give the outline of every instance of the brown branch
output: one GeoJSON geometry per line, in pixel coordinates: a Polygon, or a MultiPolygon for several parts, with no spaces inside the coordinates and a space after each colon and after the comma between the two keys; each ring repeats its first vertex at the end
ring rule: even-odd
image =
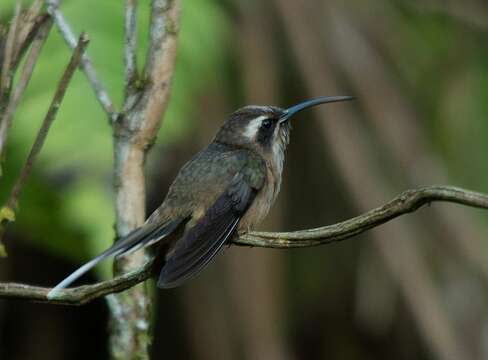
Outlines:
{"type": "Polygon", "coordinates": [[[69,62],[57,87],[50,105],[30,151],[26,161],[22,170],[12,189],[6,204],[9,209],[15,207],[18,196],[27,177],[30,173],[34,162],[41,150],[45,141],[51,126],[56,117],[59,108],[71,79],[80,62],[83,53],[89,41],[85,34],[83,32],[79,38],[77,46],[76,46],[69,62]]]}
{"type": "MultiPolygon", "coordinates": [[[[460,188],[449,186],[428,186],[406,191],[384,205],[369,211],[361,215],[339,223],[318,228],[291,232],[268,233],[264,232],[253,232],[241,235],[232,241],[234,245],[285,249],[329,244],[333,242],[348,239],[403,215],[416,211],[422,206],[434,202],[449,202],[479,208],[488,209],[488,195],[460,188]]],[[[13,283],[0,283],[0,298],[24,299],[55,304],[80,305],[91,301],[99,297],[122,291],[149,278],[151,263],[147,261],[141,268],[107,281],[101,282],[96,284],[61,290],[52,298],[48,299],[46,294],[52,289],[13,283]]]]}
{"type": "Polygon", "coordinates": [[[149,278],[151,274],[150,270],[151,266],[151,262],[147,262],[145,265],[135,271],[122,275],[110,280],[100,282],[93,285],[80,286],[75,288],[60,290],[55,298],[48,299],[47,295],[51,288],[49,288],[13,283],[0,283],[0,297],[8,299],[25,299],[40,302],[45,302],[54,304],[71,305],[82,305],[103,296],[123,291],[149,278]]]}
{"type": "Polygon", "coordinates": [[[0,91],[5,98],[8,94],[12,83],[13,75],[26,49],[30,46],[42,23],[44,23],[48,14],[42,13],[42,7],[44,0],[34,0],[28,9],[23,10],[21,5],[22,1],[17,1],[13,17],[8,28],[7,34],[0,34],[5,37],[0,45],[0,91]]]}
{"type": "Polygon", "coordinates": [[[125,83],[124,88],[126,92],[126,98],[134,89],[135,82],[138,78],[137,69],[136,53],[137,45],[136,18],[137,4],[138,0],[125,0],[124,34],[124,54],[125,76],[125,83]]]}
{"type": "Polygon", "coordinates": [[[21,1],[17,0],[13,18],[12,18],[10,26],[7,35],[4,52],[3,61],[1,65],[0,74],[0,96],[4,96],[9,90],[11,86],[13,75],[13,58],[16,51],[17,45],[17,37],[20,17],[21,7],[21,1]]]}
{"type": "Polygon", "coordinates": [[[450,186],[429,186],[406,191],[384,205],[354,218],[335,224],[318,228],[299,231],[274,233],[262,232],[256,232],[243,235],[233,243],[244,246],[255,246],[271,248],[286,248],[307,247],[327,244],[352,237],[407,213],[414,212],[423,205],[441,201],[455,203],[473,207],[488,209],[488,195],[450,186]]]}
{"type": "Polygon", "coordinates": [[[136,132],[132,139],[137,147],[146,150],[151,146],[155,139],[161,123],[161,118],[169,99],[169,91],[176,55],[176,41],[180,8],[178,0],[153,0],[151,6],[151,22],[149,36],[149,43],[144,72],[144,82],[141,93],[136,96],[136,101],[129,99],[124,108],[129,110],[123,125],[126,131],[136,132]]]}
{"type": "Polygon", "coordinates": [[[23,54],[31,43],[34,36],[38,33],[38,29],[49,15],[42,12],[44,0],[34,0],[29,8],[23,11],[21,14],[17,38],[17,45],[12,60],[12,66],[15,68],[21,60],[23,54]]]}
{"type": "MultiPolygon", "coordinates": [[[[41,150],[45,141],[51,125],[55,119],[58,110],[72,76],[79,64],[82,55],[88,43],[86,36],[82,33],[68,65],[59,83],[51,103],[24,165],[19,176],[13,186],[5,205],[0,210],[0,257],[6,256],[4,247],[1,242],[6,226],[15,219],[14,212],[18,197],[25,181],[30,173],[34,162],[41,150]]],[[[19,85],[25,87],[29,78],[38,55],[36,55],[28,58],[26,65],[27,69],[24,67],[19,85]]],[[[40,47],[45,39],[45,36],[38,44],[34,43],[32,50],[36,52],[40,51],[40,47]]],[[[46,36],[50,28],[50,20],[47,27],[39,31],[46,36]]],[[[14,99],[17,95],[17,88],[14,94],[14,99]]]]}
{"type": "Polygon", "coordinates": [[[0,124],[0,155],[3,153],[7,140],[9,128],[10,128],[13,116],[20,100],[30,80],[34,68],[36,64],[42,48],[46,40],[52,25],[51,19],[43,16],[42,21],[37,29],[35,37],[32,42],[31,48],[23,66],[17,83],[10,98],[8,99],[8,103],[1,117],[0,124]]]}

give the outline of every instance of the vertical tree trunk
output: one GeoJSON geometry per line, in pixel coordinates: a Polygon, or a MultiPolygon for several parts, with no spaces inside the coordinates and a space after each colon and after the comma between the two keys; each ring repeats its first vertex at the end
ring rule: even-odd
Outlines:
{"type": "MultiPolygon", "coordinates": [[[[125,56],[126,74],[124,113],[113,123],[114,145],[114,176],[116,227],[117,236],[124,236],[136,228],[142,225],[145,219],[145,186],[144,167],[146,152],[154,142],[161,123],[163,114],[169,99],[170,86],[176,55],[176,39],[179,23],[179,0],[152,0],[148,47],[144,72],[140,77],[142,85],[136,85],[138,77],[135,61],[135,13],[137,1],[126,1],[126,52],[125,56]]],[[[149,359],[150,332],[150,308],[151,304],[150,291],[144,283],[124,292],[108,297],[110,312],[110,346],[111,358],[115,360],[130,359],[149,359]]],[[[140,251],[117,260],[114,273],[125,273],[144,265],[146,258],[144,252],[140,251]]]]}
{"type": "MultiPolygon", "coordinates": [[[[148,359],[148,350],[150,342],[150,335],[148,331],[150,326],[150,311],[151,299],[147,286],[143,283],[120,294],[107,297],[111,313],[110,330],[110,349],[112,359],[148,359]]],[[[115,193],[116,231],[119,237],[126,235],[132,230],[142,225],[145,218],[145,183],[143,170],[145,151],[137,146],[115,129],[114,144],[114,183],[115,193]]],[[[130,256],[119,259],[115,265],[115,272],[126,272],[141,266],[145,260],[144,252],[137,252],[130,256]]]]}

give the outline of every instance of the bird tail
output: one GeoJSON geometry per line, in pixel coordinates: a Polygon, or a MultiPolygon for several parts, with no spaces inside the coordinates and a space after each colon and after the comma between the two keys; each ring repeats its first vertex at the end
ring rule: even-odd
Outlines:
{"type": "Polygon", "coordinates": [[[107,257],[114,256],[125,255],[142,248],[154,244],[173,232],[178,227],[182,221],[182,219],[177,219],[168,222],[163,225],[147,223],[141,227],[133,231],[123,238],[114,243],[111,247],[107,249],[97,256],[76,270],[53,288],[47,295],[48,298],[54,298],[59,291],[67,287],[92,268],[107,257]]]}

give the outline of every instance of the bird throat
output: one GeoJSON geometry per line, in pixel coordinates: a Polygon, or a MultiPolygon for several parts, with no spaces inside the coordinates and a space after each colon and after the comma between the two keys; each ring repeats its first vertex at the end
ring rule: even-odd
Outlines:
{"type": "Polygon", "coordinates": [[[281,184],[281,180],[284,163],[285,155],[285,151],[287,146],[289,142],[289,135],[291,127],[288,122],[280,126],[277,133],[272,145],[270,162],[271,168],[272,173],[275,180],[275,196],[277,195],[280,189],[281,184]]]}

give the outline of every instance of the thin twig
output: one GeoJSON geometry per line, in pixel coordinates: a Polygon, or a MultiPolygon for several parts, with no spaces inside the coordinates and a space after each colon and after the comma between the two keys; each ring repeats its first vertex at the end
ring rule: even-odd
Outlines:
{"type": "Polygon", "coordinates": [[[78,66],[82,55],[89,41],[85,34],[83,32],[79,38],[78,43],[74,50],[69,63],[58,85],[51,103],[41,126],[22,170],[12,189],[6,204],[7,208],[13,208],[15,205],[19,194],[24,183],[32,168],[34,161],[40,152],[45,141],[51,125],[55,119],[56,115],[73,74],[78,66]]]}
{"type": "Polygon", "coordinates": [[[13,283],[0,283],[0,297],[10,299],[24,299],[55,304],[72,305],[82,305],[103,296],[123,291],[147,279],[151,276],[151,262],[147,262],[145,265],[135,271],[119,276],[113,279],[97,283],[97,284],[61,290],[57,294],[56,298],[48,299],[47,295],[50,289],[49,288],[13,283]]]}
{"type": "MultiPolygon", "coordinates": [[[[108,93],[98,78],[90,58],[85,53],[81,59],[80,66],[87,78],[101,106],[111,121],[116,121],[118,116],[112,101],[109,96],[108,93]]],[[[63,14],[59,9],[59,0],[46,0],[47,7],[47,11],[51,16],[68,46],[74,49],[77,43],[76,38],[71,28],[65,19],[63,14]]]]}
{"type": "Polygon", "coordinates": [[[5,46],[3,62],[0,73],[0,96],[3,97],[9,90],[11,85],[13,74],[13,66],[12,68],[13,59],[17,46],[17,31],[19,23],[20,17],[21,5],[21,1],[17,0],[14,15],[11,22],[7,36],[5,46]]]}
{"type": "Polygon", "coordinates": [[[10,127],[12,119],[18,104],[30,80],[34,68],[40,54],[42,48],[46,40],[52,25],[52,22],[50,18],[44,18],[44,21],[42,22],[37,30],[36,36],[32,43],[30,50],[20,74],[19,79],[15,87],[0,121],[0,155],[2,154],[7,140],[8,131],[10,127]]]}
{"type": "MultiPolygon", "coordinates": [[[[233,244],[241,246],[249,246],[284,249],[322,245],[326,245],[336,241],[348,239],[400,216],[418,210],[421,206],[435,202],[450,202],[478,208],[488,209],[488,195],[460,188],[449,186],[428,186],[406,191],[384,205],[354,218],[335,224],[318,228],[291,232],[268,233],[264,232],[252,232],[248,234],[244,234],[233,240],[233,244]]],[[[134,271],[97,284],[61,290],[55,297],[48,299],[46,294],[52,289],[13,283],[0,283],[0,298],[9,298],[24,299],[56,304],[80,305],[106,295],[124,290],[149,278],[151,264],[147,263],[140,268],[134,271]]]]}
{"type": "Polygon", "coordinates": [[[137,66],[136,57],[137,41],[136,22],[137,0],[125,0],[124,36],[124,54],[125,76],[125,81],[124,88],[126,92],[126,99],[128,94],[132,92],[135,80],[137,79],[137,66]]]}
{"type": "Polygon", "coordinates": [[[179,25],[179,19],[180,5],[179,1],[159,0],[152,0],[151,7],[151,22],[149,36],[149,42],[144,71],[145,83],[141,94],[133,104],[138,106],[130,107],[133,111],[127,118],[125,126],[129,129],[140,129],[132,141],[136,143],[138,147],[146,149],[152,144],[162,123],[161,119],[169,99],[170,87],[176,55],[176,42],[179,25]]]}
{"type": "Polygon", "coordinates": [[[12,58],[12,64],[15,68],[19,62],[24,52],[30,45],[34,36],[37,34],[39,28],[49,15],[45,13],[41,13],[44,0],[34,0],[29,8],[21,13],[17,38],[17,46],[12,58]]]}

